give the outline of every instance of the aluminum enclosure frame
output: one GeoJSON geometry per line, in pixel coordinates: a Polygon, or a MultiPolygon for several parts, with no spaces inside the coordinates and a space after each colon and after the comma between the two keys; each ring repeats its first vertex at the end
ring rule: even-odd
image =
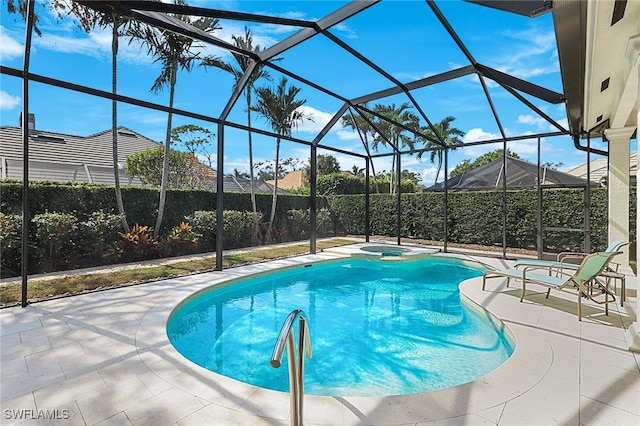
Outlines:
{"type": "MultiPolygon", "coordinates": [[[[222,271],[223,245],[222,212],[224,208],[222,186],[224,171],[225,128],[229,127],[283,139],[309,147],[311,160],[310,235],[310,252],[316,253],[317,195],[316,181],[317,173],[315,161],[318,149],[354,156],[365,160],[365,177],[367,184],[365,199],[366,241],[370,238],[369,186],[370,170],[373,159],[396,155],[397,213],[397,241],[399,245],[401,232],[400,189],[401,159],[403,155],[434,150],[435,148],[407,151],[393,146],[393,152],[381,154],[357,153],[321,144],[322,139],[347,111],[365,118],[365,114],[376,114],[363,107],[365,103],[401,93],[406,95],[423,120],[429,125],[436,139],[411,129],[414,134],[438,144],[444,153],[444,250],[447,251],[448,235],[447,223],[448,201],[448,149],[441,136],[412,94],[413,90],[474,74],[478,77],[495,122],[500,130],[501,138],[470,143],[463,145],[468,146],[503,142],[505,164],[508,141],[570,135],[570,130],[564,128],[522,96],[521,92],[552,104],[567,102],[564,95],[501,72],[477,62],[433,0],[425,0],[428,6],[469,62],[466,66],[408,83],[402,83],[328,30],[334,26],[380,2],[382,0],[365,0],[353,1],[315,22],[149,1],[103,0],[77,2],[98,11],[107,12],[116,11],[119,15],[131,17],[147,24],[183,35],[249,57],[253,65],[232,92],[220,116],[213,117],[148,102],[30,73],[29,68],[30,39],[33,28],[33,14],[34,0],[27,0],[28,10],[27,28],[25,38],[25,63],[22,70],[1,66],[0,73],[23,78],[23,121],[28,117],[28,87],[30,80],[159,111],[171,112],[209,122],[218,126],[217,186],[216,203],[217,214],[216,269],[222,271]],[[314,88],[343,103],[338,111],[312,141],[282,136],[254,127],[228,121],[228,117],[250,78],[261,67],[268,67],[314,88]],[[325,37],[390,82],[389,88],[350,99],[302,77],[272,62],[280,54],[316,36],[325,37]],[[171,13],[301,27],[299,31],[259,53],[243,50],[172,17],[171,13]],[[502,87],[517,100],[551,124],[558,131],[510,137],[506,135],[486,84],[486,79],[490,79],[502,87]]],[[[23,223],[29,223],[28,188],[28,126],[23,125],[24,163],[23,200],[23,223]]],[[[22,240],[23,247],[22,270],[23,293],[22,306],[26,306],[28,234],[24,225],[22,240]]],[[[506,258],[506,178],[503,183],[503,231],[502,256],[506,258]]],[[[397,126],[405,127],[400,123],[378,116],[397,126]]]]}

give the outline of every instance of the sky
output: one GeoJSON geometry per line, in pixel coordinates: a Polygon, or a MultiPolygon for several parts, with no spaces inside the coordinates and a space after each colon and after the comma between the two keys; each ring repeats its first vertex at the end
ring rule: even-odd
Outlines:
{"type": "MultiPolygon", "coordinates": [[[[443,28],[426,2],[385,0],[329,29],[331,33],[401,82],[406,83],[469,65],[468,59],[443,28]]],[[[456,0],[442,0],[435,3],[477,62],[557,92],[563,93],[551,13],[527,18],[456,0]]],[[[499,138],[502,130],[509,137],[557,131],[553,126],[489,79],[484,79],[500,120],[497,124],[477,76],[468,76],[411,91],[412,95],[431,122],[436,123],[448,116],[456,117],[451,125],[465,133],[461,140],[466,143],[499,138]]],[[[107,91],[111,91],[111,35],[109,29],[96,29],[86,34],[72,17],[57,17],[38,0],[36,10],[42,37],[34,34],[30,60],[30,72],[107,91]]],[[[284,52],[275,64],[346,98],[353,99],[392,87],[391,81],[352,56],[326,36],[319,35],[284,52]]],[[[29,102],[38,130],[84,136],[110,129],[111,101],[38,83],[31,83],[29,102]]],[[[233,76],[220,70],[196,66],[189,72],[179,72],[174,107],[218,118],[231,94],[233,76]]],[[[160,66],[139,43],[121,37],[118,59],[118,93],[162,105],[168,105],[168,89],[154,94],[149,90],[160,73],[160,66]]],[[[224,1],[190,0],[190,5],[315,21],[344,6],[345,1],[224,1]]],[[[344,102],[290,77],[288,82],[300,89],[299,98],[306,100],[302,110],[311,120],[304,121],[293,132],[294,137],[311,142],[344,102]]],[[[21,16],[7,14],[3,1],[0,25],[0,63],[4,66],[22,69],[25,27],[21,16]]],[[[164,141],[167,113],[121,103],[118,107],[119,124],[157,141],[164,141]]],[[[233,35],[242,35],[246,26],[252,31],[255,46],[268,47],[297,32],[301,28],[222,20],[213,35],[229,42],[233,35]]],[[[541,162],[553,164],[564,172],[587,161],[586,153],[575,149],[571,137],[541,138],[541,162]]],[[[17,127],[22,106],[22,89],[20,79],[2,74],[0,78],[0,125],[17,127]]],[[[226,128],[225,133],[225,173],[248,170],[247,132],[226,128]]],[[[321,140],[323,145],[361,154],[365,151],[357,133],[338,124],[321,140]]],[[[437,165],[430,162],[428,152],[420,161],[414,156],[402,156],[402,167],[418,174],[423,184],[432,185],[437,173],[437,165]]],[[[449,170],[465,159],[472,160],[486,152],[501,148],[502,143],[458,148],[449,155],[449,170]]],[[[254,162],[259,163],[274,160],[276,145],[272,138],[254,134],[254,162]]],[[[553,105],[526,95],[528,100],[563,127],[568,126],[564,104],[553,105]]],[[[508,148],[526,160],[537,163],[538,140],[533,138],[509,143],[508,148]]],[[[303,166],[311,155],[307,146],[283,141],[280,158],[297,158],[303,166]]],[[[342,170],[364,167],[364,161],[358,157],[321,150],[319,154],[329,154],[337,158],[342,170]]],[[[242,125],[246,124],[246,100],[241,96],[228,120],[242,125]]],[[[229,62],[234,61],[228,51],[207,45],[197,47],[201,55],[212,55],[229,62]]],[[[193,124],[218,132],[216,124],[175,115],[173,125],[193,124]]],[[[399,105],[410,100],[405,94],[375,100],[372,104],[399,105]]],[[[258,87],[275,85],[282,76],[277,70],[268,69],[272,81],[263,80],[256,83],[258,87]]],[[[391,169],[391,157],[375,159],[375,172],[391,169]]],[[[252,124],[265,130],[271,130],[264,119],[253,112],[252,124]]],[[[606,144],[596,139],[591,146],[606,150],[606,144]]],[[[378,153],[389,152],[388,148],[380,146],[378,153]]]]}

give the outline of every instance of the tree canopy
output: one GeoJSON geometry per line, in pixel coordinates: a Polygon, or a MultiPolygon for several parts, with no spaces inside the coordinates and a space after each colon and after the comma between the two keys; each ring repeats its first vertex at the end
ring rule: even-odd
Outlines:
{"type": "Polygon", "coordinates": [[[215,150],[213,148],[215,144],[214,139],[215,134],[207,129],[193,124],[188,124],[173,128],[171,131],[171,142],[175,145],[182,145],[190,153],[196,157],[206,162],[209,167],[213,167],[213,158],[215,155],[215,150]]]}
{"type": "MultiPolygon", "coordinates": [[[[199,162],[193,154],[181,152],[171,149],[169,156],[169,178],[168,187],[175,189],[201,189],[206,187],[206,180],[212,181],[213,177],[213,171],[199,162]]],[[[161,145],[156,148],[150,149],[132,154],[126,158],[125,169],[128,175],[136,176],[145,184],[156,186],[160,186],[162,181],[162,177],[164,149],[161,145]]]]}
{"type": "MultiPolygon", "coordinates": [[[[453,177],[461,175],[468,172],[473,169],[489,163],[495,160],[503,157],[504,149],[498,149],[484,154],[472,161],[470,159],[466,159],[461,162],[449,172],[449,177],[453,177]]],[[[522,159],[518,154],[507,149],[507,155],[513,158],[522,159]]]]}

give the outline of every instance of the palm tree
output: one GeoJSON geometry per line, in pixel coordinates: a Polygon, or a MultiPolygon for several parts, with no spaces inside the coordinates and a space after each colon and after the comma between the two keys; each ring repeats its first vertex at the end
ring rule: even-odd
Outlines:
{"type": "MultiPolygon", "coordinates": [[[[375,129],[371,126],[370,122],[374,121],[374,116],[371,114],[363,111],[356,115],[350,113],[342,117],[342,127],[349,127],[358,132],[362,143],[367,154],[370,155],[369,141],[368,136],[372,135],[373,138],[375,134],[375,129]]],[[[372,172],[376,193],[379,193],[378,183],[376,179],[376,171],[372,160],[371,162],[372,172]]],[[[368,109],[368,104],[364,102],[363,108],[368,109]]]]}
{"type": "MultiPolygon", "coordinates": [[[[219,60],[213,61],[203,61],[203,65],[208,66],[214,66],[232,74],[234,78],[234,84],[233,89],[235,89],[251,65],[253,60],[248,56],[232,51],[231,53],[235,60],[235,64],[219,60]]],[[[251,129],[251,95],[255,82],[262,78],[270,80],[268,72],[260,65],[252,74],[249,78],[245,86],[244,91],[246,101],[247,123],[248,128],[251,129]]],[[[262,50],[259,45],[253,47],[253,37],[249,29],[245,26],[245,32],[244,37],[232,35],[233,44],[237,47],[248,52],[258,53],[262,50]]],[[[252,149],[252,133],[249,129],[248,134],[249,168],[250,192],[252,206],[254,215],[257,211],[254,184],[254,173],[252,149]]]]}
{"type": "MultiPolygon", "coordinates": [[[[281,136],[291,136],[292,128],[297,128],[300,123],[306,119],[313,121],[311,116],[307,115],[299,108],[307,102],[296,98],[301,89],[294,86],[287,86],[287,78],[283,76],[279,83],[275,88],[271,87],[256,88],[257,99],[256,104],[251,107],[251,110],[256,112],[263,116],[269,123],[273,131],[277,134],[276,143],[276,153],[274,170],[279,171],[279,157],[281,136]]],[[[278,182],[278,174],[276,171],[273,189],[271,212],[267,230],[267,238],[271,238],[276,209],[278,182]]]]}
{"type": "MultiPolygon", "coordinates": [[[[197,61],[215,61],[214,57],[201,58],[196,49],[202,46],[189,37],[165,30],[159,30],[146,26],[133,31],[133,35],[141,39],[143,43],[147,45],[149,53],[157,56],[155,62],[159,62],[163,65],[160,74],[151,87],[152,93],[158,93],[169,85],[169,108],[173,108],[175,87],[179,68],[189,72],[197,61]]],[[[162,221],[166,198],[166,191],[168,183],[169,159],[173,113],[169,111],[168,116],[165,141],[162,177],[159,204],[154,236],[158,235],[162,221]]],[[[177,18],[203,31],[210,33],[217,29],[218,18],[201,17],[195,20],[188,16],[182,15],[176,15],[177,18]]],[[[175,0],[176,4],[182,5],[186,4],[184,0],[175,0]]]]}
{"type": "Polygon", "coordinates": [[[377,150],[379,144],[387,145],[387,141],[394,147],[393,160],[391,168],[390,185],[390,194],[395,192],[394,185],[396,161],[398,150],[405,148],[414,149],[414,142],[415,138],[406,134],[406,128],[414,129],[418,130],[419,120],[417,115],[410,111],[411,105],[408,103],[404,103],[397,107],[393,104],[387,106],[378,104],[374,107],[374,111],[387,119],[376,119],[376,125],[382,134],[376,134],[372,144],[372,148],[377,150]],[[395,123],[401,124],[401,126],[395,123]]]}
{"type": "MultiPolygon", "coordinates": [[[[437,171],[434,184],[437,182],[442,165],[443,155],[444,149],[449,149],[452,151],[464,143],[459,139],[465,135],[465,133],[455,127],[451,127],[451,123],[456,118],[452,116],[448,116],[439,122],[434,124],[434,128],[437,133],[446,146],[446,148],[439,144],[430,140],[421,138],[423,141],[425,148],[433,148],[430,152],[430,160],[432,164],[435,164],[437,159],[437,171]]],[[[423,128],[423,133],[429,136],[433,139],[437,139],[437,136],[431,128],[423,128]]],[[[420,160],[424,151],[422,151],[417,154],[417,159],[420,160]]]]}
{"type": "MultiPolygon", "coordinates": [[[[116,13],[115,9],[112,9],[111,13],[99,13],[85,6],[75,2],[68,4],[58,2],[53,6],[59,9],[58,13],[61,15],[60,10],[65,11],[69,8],[70,13],[77,17],[81,26],[86,32],[90,32],[94,27],[98,26],[102,28],[110,27],[112,31],[112,41],[111,45],[112,51],[112,94],[117,94],[117,56],[119,48],[119,36],[127,32],[135,22],[116,13]]],[[[130,228],[127,221],[122,196],[119,174],[118,149],[117,101],[113,98],[112,103],[112,160],[114,176],[115,192],[117,208],[121,216],[122,225],[125,232],[129,232],[130,228]]]]}
{"type": "Polygon", "coordinates": [[[364,173],[365,169],[357,166],[358,165],[353,165],[351,171],[352,175],[360,177],[364,175],[364,173]]]}

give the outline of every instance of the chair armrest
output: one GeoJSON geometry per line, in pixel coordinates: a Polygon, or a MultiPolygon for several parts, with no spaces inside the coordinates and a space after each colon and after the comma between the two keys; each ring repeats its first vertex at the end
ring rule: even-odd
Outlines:
{"type": "Polygon", "coordinates": [[[559,260],[560,265],[561,264],[565,264],[578,265],[583,261],[586,256],[583,256],[579,254],[577,255],[569,255],[565,256],[559,260]]]}
{"type": "Polygon", "coordinates": [[[621,263],[613,262],[609,262],[606,269],[607,270],[611,272],[617,272],[621,263]]]}
{"type": "Polygon", "coordinates": [[[562,260],[568,257],[578,259],[582,259],[587,256],[588,256],[588,253],[578,252],[561,252],[557,254],[557,261],[564,261],[562,260]]]}

